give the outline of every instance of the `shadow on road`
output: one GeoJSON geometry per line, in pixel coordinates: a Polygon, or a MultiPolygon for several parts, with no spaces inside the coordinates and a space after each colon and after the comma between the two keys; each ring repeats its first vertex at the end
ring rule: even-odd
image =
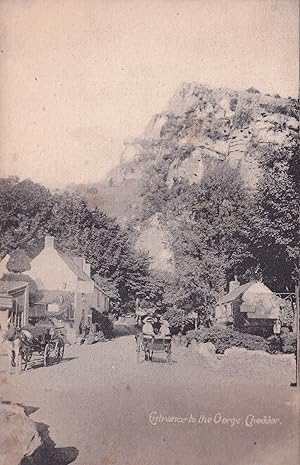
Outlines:
{"type": "Polygon", "coordinates": [[[114,339],[117,338],[125,336],[134,335],[136,335],[137,331],[137,329],[134,324],[130,325],[128,323],[128,325],[120,323],[115,323],[114,328],[114,339]]]}
{"type": "MultiPolygon", "coordinates": [[[[42,443],[30,457],[25,457],[21,460],[20,465],[67,465],[73,462],[77,457],[80,451],[75,447],[69,447],[57,448],[55,442],[51,438],[49,434],[49,426],[40,422],[35,422],[36,427],[42,441],[42,443]]],[[[39,410],[39,407],[28,406],[20,403],[16,403],[19,407],[23,408],[27,417],[39,410]]],[[[12,401],[2,401],[3,404],[12,404],[12,401]]]]}
{"type": "Polygon", "coordinates": [[[170,361],[172,362],[168,362],[164,356],[164,359],[162,355],[162,357],[154,356],[153,354],[152,360],[153,361],[149,363],[164,364],[172,365],[177,363],[177,361],[175,360],[170,361]]]}
{"type": "MultiPolygon", "coordinates": [[[[29,457],[24,457],[20,463],[20,465],[67,465],[73,462],[77,458],[79,451],[76,447],[69,447],[57,448],[55,442],[51,438],[49,434],[49,426],[43,423],[39,422],[35,422],[36,426],[41,438],[42,442],[41,446],[29,457]]],[[[39,409],[35,407],[20,405],[24,408],[26,415],[30,415],[39,409]]]]}
{"type": "MultiPolygon", "coordinates": [[[[28,364],[28,368],[27,371],[34,369],[44,368],[43,360],[42,360],[38,358],[28,364]]],[[[79,358],[80,357],[67,357],[63,358],[59,363],[59,364],[63,364],[79,358]]],[[[51,361],[51,359],[48,363],[47,367],[57,365],[57,362],[55,361],[51,361]]]]}

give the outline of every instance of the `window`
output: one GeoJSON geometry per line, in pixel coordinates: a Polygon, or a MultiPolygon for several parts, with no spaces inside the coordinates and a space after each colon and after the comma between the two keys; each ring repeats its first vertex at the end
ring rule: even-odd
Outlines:
{"type": "Polygon", "coordinates": [[[14,311],[10,311],[9,314],[9,318],[11,323],[18,328],[20,328],[22,325],[22,313],[20,312],[14,311]]]}

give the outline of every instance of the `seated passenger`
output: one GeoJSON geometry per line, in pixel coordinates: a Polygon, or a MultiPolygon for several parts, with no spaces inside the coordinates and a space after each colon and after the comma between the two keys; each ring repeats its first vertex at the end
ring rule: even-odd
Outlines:
{"type": "Polygon", "coordinates": [[[155,335],[153,327],[153,319],[149,317],[148,317],[144,319],[144,323],[142,329],[143,334],[146,335],[150,336],[155,337],[155,335]]]}
{"type": "Polygon", "coordinates": [[[169,336],[171,335],[170,330],[169,324],[167,320],[163,320],[162,319],[161,324],[159,335],[163,337],[169,336]]]}
{"type": "Polygon", "coordinates": [[[154,317],[153,326],[154,332],[157,336],[159,334],[161,326],[161,315],[155,312],[153,316],[154,317]]]}

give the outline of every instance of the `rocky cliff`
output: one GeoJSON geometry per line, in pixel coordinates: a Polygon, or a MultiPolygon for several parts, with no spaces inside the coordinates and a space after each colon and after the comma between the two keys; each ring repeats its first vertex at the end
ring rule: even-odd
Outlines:
{"type": "Polygon", "coordinates": [[[154,267],[172,269],[172,254],[168,245],[168,231],[164,229],[160,221],[160,207],[149,209],[145,208],[145,189],[162,190],[167,194],[178,182],[199,183],[209,160],[214,159],[222,161],[227,160],[232,167],[238,168],[245,183],[250,189],[254,189],[261,172],[259,158],[268,144],[275,144],[282,147],[289,143],[290,136],[298,132],[297,100],[262,94],[252,87],[245,91],[236,91],[228,89],[214,89],[194,83],[187,83],[182,85],[171,99],[165,112],[154,116],[147,126],[143,135],[125,146],[121,165],[110,173],[105,183],[88,186],[76,186],[76,190],[81,193],[92,206],[99,206],[122,222],[133,224],[137,235],[137,245],[149,250],[154,259],[154,267]]]}

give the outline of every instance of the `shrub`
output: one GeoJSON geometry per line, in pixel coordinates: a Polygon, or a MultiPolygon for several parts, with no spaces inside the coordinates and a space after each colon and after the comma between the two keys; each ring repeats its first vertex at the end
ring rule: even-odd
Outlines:
{"type": "Polygon", "coordinates": [[[230,107],[231,111],[235,111],[237,106],[238,100],[238,98],[236,97],[232,97],[230,100],[230,107]]]}
{"type": "Polygon", "coordinates": [[[253,87],[251,87],[246,90],[248,93],[260,94],[260,91],[257,89],[253,87]]]}
{"type": "Polygon", "coordinates": [[[274,335],[272,335],[267,339],[268,347],[268,351],[271,353],[277,353],[282,351],[282,348],[283,344],[282,339],[274,335]]]}
{"type": "Polygon", "coordinates": [[[10,257],[7,263],[7,270],[13,273],[20,273],[28,271],[31,268],[30,263],[30,259],[26,252],[22,249],[17,249],[13,251],[12,251],[10,255],[10,257]]]}
{"type": "Polygon", "coordinates": [[[101,331],[100,330],[97,334],[97,338],[99,342],[103,342],[105,341],[105,337],[103,332],[101,331]]]}
{"type": "Polygon", "coordinates": [[[199,330],[187,332],[187,345],[189,345],[193,339],[199,342],[211,342],[215,345],[217,353],[224,353],[225,350],[232,347],[242,347],[251,350],[261,350],[265,351],[268,349],[268,345],[264,337],[243,333],[223,325],[219,325],[215,324],[209,328],[203,328],[199,330]]]}
{"type": "Polygon", "coordinates": [[[296,333],[290,332],[286,333],[283,333],[281,337],[282,343],[282,349],[283,353],[292,353],[296,354],[297,342],[297,337],[296,333]]]}
{"type": "Polygon", "coordinates": [[[237,110],[235,115],[233,119],[233,124],[234,128],[239,129],[241,129],[249,125],[252,120],[252,111],[251,107],[242,107],[237,110]]]}
{"type": "Polygon", "coordinates": [[[164,318],[169,322],[171,334],[177,334],[182,331],[184,333],[185,333],[190,330],[194,327],[194,320],[188,315],[183,315],[182,310],[171,308],[164,313],[164,318]]]}
{"type": "Polygon", "coordinates": [[[203,134],[213,140],[213,141],[222,140],[226,139],[228,137],[229,129],[229,120],[225,118],[221,118],[223,119],[214,119],[211,121],[207,120],[204,126],[203,127],[203,134]]]}
{"type": "Polygon", "coordinates": [[[93,323],[96,323],[98,326],[97,330],[103,333],[106,338],[111,338],[113,335],[113,323],[109,317],[99,312],[95,312],[93,315],[93,323]]]}

